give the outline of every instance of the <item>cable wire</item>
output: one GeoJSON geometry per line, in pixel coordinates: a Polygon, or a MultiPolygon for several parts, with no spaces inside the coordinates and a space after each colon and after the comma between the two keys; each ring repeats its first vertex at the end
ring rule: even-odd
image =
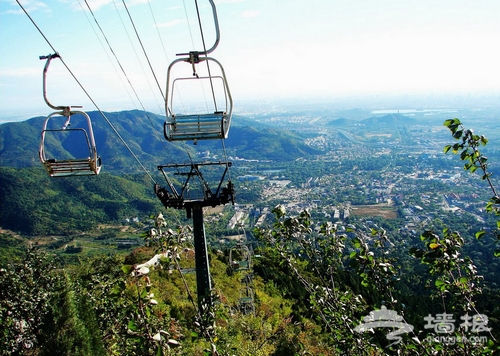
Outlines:
{"type": "Polygon", "coordinates": [[[166,51],[159,29],[156,19],[154,15],[153,9],[152,9],[150,1],[149,0],[147,1],[150,12],[153,19],[158,36],[167,62],[171,62],[170,61],[166,52],[166,51]]]}
{"type": "MultiPolygon", "coordinates": [[[[150,173],[141,162],[122,137],[118,132],[114,126],[109,120],[104,113],[90,95],[65,62],[61,56],[60,57],[61,63],[64,65],[70,74],[99,112],[123,144],[152,181],[155,185],[156,182],[150,173]]],[[[27,11],[18,0],[16,0],[17,3],[33,24],[45,40],[54,53],[58,53],[54,47],[32,18],[27,11]]]]}
{"type": "MultiPolygon", "coordinates": [[[[195,0],[198,22],[200,30],[201,38],[202,40],[205,57],[206,58],[208,57],[206,47],[203,29],[197,0],[195,0]]],[[[212,77],[208,60],[206,60],[207,69],[209,78],[210,78],[210,82],[213,100],[214,101],[215,111],[219,111],[217,109],[217,105],[214,88],[213,84],[212,77]]]]}
{"type": "Polygon", "coordinates": [[[121,0],[125,8],[135,32],[137,38],[140,44],[151,71],[152,73],[158,88],[161,94],[162,98],[165,98],[165,95],[164,95],[156,75],[154,71],[151,63],[143,44],[131,15],[125,2],[125,0],[121,0]]]}
{"type": "Polygon", "coordinates": [[[156,132],[156,137],[159,141],[163,143],[163,147],[165,151],[167,151],[166,144],[159,136],[158,138],[158,133],[150,116],[147,112],[141,100],[138,95],[138,94],[130,80],[125,70],[117,56],[110,43],[107,37],[99,23],[92,10],[87,0],[84,0],[86,5],[92,16],[96,24],[105,40],[107,44],[109,49],[113,55],[121,70],[132,90],[143,111],[145,112],[147,117],[154,132],[156,132]]]}
{"type": "Polygon", "coordinates": [[[118,71],[115,66],[108,52],[107,52],[101,39],[97,33],[82,4],[80,0],[78,2],[78,3],[88,22],[93,31],[101,46],[108,59],[120,80],[123,86],[126,91],[129,98],[131,102],[135,104],[134,100],[131,95],[124,82],[123,83],[123,78],[119,75],[118,71]]]}
{"type": "MultiPolygon", "coordinates": [[[[164,104],[162,105],[158,102],[157,98],[149,80],[147,76],[141,61],[133,43],[127,29],[116,3],[115,0],[112,0],[114,8],[117,14],[121,24],[130,44],[133,51],[146,81],[151,92],[152,93],[156,103],[158,106],[158,112],[162,112],[163,111],[162,106],[164,106],[164,104]]],[[[164,98],[162,98],[163,103],[164,102],[164,98]]]]}

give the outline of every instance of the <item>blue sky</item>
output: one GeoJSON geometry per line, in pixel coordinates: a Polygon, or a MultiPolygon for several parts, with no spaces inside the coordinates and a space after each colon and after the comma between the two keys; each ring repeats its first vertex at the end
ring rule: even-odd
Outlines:
{"type": "MultiPolygon", "coordinates": [[[[220,45],[211,55],[224,65],[237,111],[239,103],[257,100],[297,100],[315,98],[326,100],[373,96],[500,95],[500,0],[286,0],[216,0],[221,33],[220,45]]],[[[128,9],[154,72],[154,77],[121,0],[86,0],[107,38],[102,36],[84,0],[19,0],[37,25],[102,111],[113,111],[137,108],[162,113],[167,68],[177,53],[202,48],[193,0],[125,0],[128,9]],[[109,50],[107,40],[120,63],[109,50]]],[[[37,57],[54,52],[15,1],[0,0],[0,121],[49,114],[52,110],[45,105],[42,94],[42,71],[45,63],[37,57]]],[[[49,99],[57,105],[83,105],[86,111],[96,110],[94,106],[59,61],[54,61],[49,70],[49,99]]],[[[208,0],[198,0],[207,46],[213,43],[213,24],[208,0]]]]}

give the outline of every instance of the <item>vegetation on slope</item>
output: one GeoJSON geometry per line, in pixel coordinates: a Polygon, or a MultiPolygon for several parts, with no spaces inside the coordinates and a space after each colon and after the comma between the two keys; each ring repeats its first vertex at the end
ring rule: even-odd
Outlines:
{"type": "MultiPolygon", "coordinates": [[[[255,230],[257,253],[262,256],[255,264],[255,313],[241,313],[238,303],[242,274],[228,267],[227,252],[211,251],[210,256],[216,303],[203,315],[199,315],[193,296],[195,276],[178,272],[190,265],[189,251],[192,245],[189,227],[167,227],[165,219],[156,216],[156,225],[145,237],[149,245],[126,256],[100,256],[69,266],[57,265],[52,255],[44,255],[29,249],[19,262],[13,261],[0,268],[0,342],[2,354],[41,355],[153,355],[171,354],[196,355],[292,355],[296,354],[345,355],[400,353],[405,355],[438,354],[456,355],[493,354],[499,351],[500,314],[497,291],[484,288],[474,261],[464,253],[465,238],[448,227],[423,232],[420,243],[403,258],[383,228],[373,228],[369,233],[354,226],[340,232],[330,223],[316,224],[307,210],[297,216],[289,216],[283,208],[277,206],[273,226],[255,230]],[[391,340],[386,327],[360,328],[375,312],[389,309],[402,318],[391,321],[416,326],[399,337],[391,340]],[[431,315],[471,316],[469,328],[449,328],[445,336],[454,342],[436,341],[435,336],[443,336],[437,324],[425,327],[424,319],[431,315]],[[484,336],[479,342],[464,341],[478,324],[484,327],[472,334],[484,336]],[[145,269],[144,262],[157,253],[162,255],[160,262],[145,269]],[[412,272],[408,266],[408,257],[420,263],[421,268],[412,272]],[[484,315],[490,320],[486,325],[484,315]]],[[[461,128],[460,122],[447,122],[455,138],[463,140],[445,149],[460,154],[467,170],[483,172],[482,178],[490,182],[486,160],[478,148],[486,140],[461,128]]],[[[476,232],[479,241],[490,238],[498,242],[499,200],[492,183],[493,196],[485,207],[496,218],[496,226],[476,232]]],[[[115,199],[124,206],[134,200],[132,192],[124,202],[119,200],[123,189],[134,189],[126,182],[117,181],[116,189],[109,187],[109,199],[115,199]]],[[[5,238],[8,243],[16,250],[16,240],[5,238]]],[[[69,186],[68,193],[79,187],[81,183],[69,186]]],[[[26,179],[24,183],[33,189],[36,185],[26,179]]],[[[60,181],[62,191],[67,184],[60,181]]]]}
{"type": "Polygon", "coordinates": [[[128,217],[141,216],[148,216],[151,212],[160,209],[160,205],[153,192],[151,185],[144,184],[140,177],[118,177],[103,173],[94,177],[73,177],[69,179],[57,179],[49,178],[42,167],[21,169],[7,168],[0,168],[0,224],[3,228],[21,232],[28,235],[55,234],[67,234],[95,229],[98,224],[116,223],[128,217]]]}

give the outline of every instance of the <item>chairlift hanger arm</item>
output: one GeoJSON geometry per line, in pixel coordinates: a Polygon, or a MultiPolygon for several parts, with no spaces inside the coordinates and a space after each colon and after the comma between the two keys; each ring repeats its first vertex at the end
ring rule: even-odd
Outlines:
{"type": "Polygon", "coordinates": [[[47,75],[48,69],[50,65],[51,60],[55,58],[61,58],[58,52],[44,56],[39,56],[39,59],[42,60],[46,59],[46,63],[44,67],[43,74],[43,94],[44,100],[49,107],[55,110],[63,110],[62,115],[66,116],[68,117],[72,115],[71,108],[82,108],[82,106],[56,106],[50,103],[47,97],[47,75]]]}
{"type": "Polygon", "coordinates": [[[211,4],[214,21],[216,34],[216,38],[214,43],[212,47],[210,49],[201,51],[192,51],[188,53],[180,53],[176,55],[178,56],[183,56],[190,55],[196,53],[196,55],[207,55],[214,51],[218,45],[220,41],[220,33],[218,19],[217,12],[215,4],[213,0],[209,0],[210,4],[211,4]]]}
{"type": "MultiPolygon", "coordinates": [[[[171,105],[172,107],[173,96],[174,92],[172,87],[174,80],[171,79],[172,74],[172,70],[173,66],[181,62],[192,63],[191,58],[187,58],[179,58],[171,62],[167,70],[167,76],[166,80],[167,84],[165,99],[165,107],[167,115],[171,115],[176,114],[172,110],[171,105]]],[[[228,109],[227,115],[229,119],[231,119],[233,110],[233,101],[230,89],[227,80],[225,71],[221,63],[217,59],[210,57],[199,58],[200,61],[211,61],[217,64],[220,70],[220,74],[216,77],[221,77],[223,82],[226,99],[226,106],[228,109]]],[[[198,79],[204,79],[202,78],[195,78],[198,79]]]]}

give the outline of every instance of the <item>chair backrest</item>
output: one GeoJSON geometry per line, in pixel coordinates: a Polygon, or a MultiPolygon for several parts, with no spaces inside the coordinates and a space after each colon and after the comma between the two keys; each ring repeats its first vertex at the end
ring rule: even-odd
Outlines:
{"type": "Polygon", "coordinates": [[[164,126],[164,136],[169,141],[180,141],[216,139],[227,139],[232,117],[233,103],[223,68],[219,62],[209,57],[199,58],[199,61],[214,62],[217,66],[213,70],[217,69],[218,75],[204,76],[193,76],[189,77],[183,76],[175,78],[172,69],[176,64],[180,64],[191,71],[193,65],[188,58],[180,58],[170,64],[167,75],[167,87],[165,104],[166,112],[166,120],[164,126]],[[211,97],[213,101],[209,105],[207,97],[211,97]],[[184,96],[180,97],[181,92],[184,96]]]}
{"type": "Polygon", "coordinates": [[[99,174],[101,167],[101,160],[97,153],[91,122],[89,117],[85,112],[79,111],[72,111],[70,112],[56,112],[49,115],[44,122],[39,149],[39,157],[41,162],[51,177],[63,177],[79,175],[95,175],[99,174]],[[72,115],[83,115],[84,119],[84,123],[83,127],[69,127],[72,115]],[[56,123],[57,119],[64,118],[65,124],[61,126],[56,123]],[[76,156],[66,153],[66,149],[63,146],[73,151],[76,156]]]}

